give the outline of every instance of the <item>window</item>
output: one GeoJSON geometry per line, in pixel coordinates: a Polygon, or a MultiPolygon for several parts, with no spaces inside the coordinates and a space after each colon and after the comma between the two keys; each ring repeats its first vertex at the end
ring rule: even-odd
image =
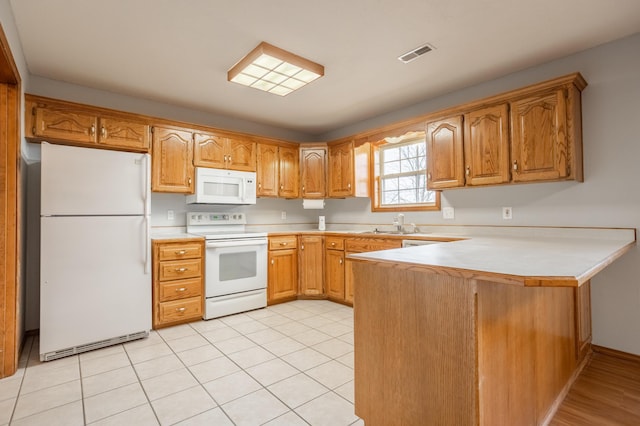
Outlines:
{"type": "Polygon", "coordinates": [[[413,132],[399,138],[386,138],[374,145],[374,201],[372,205],[372,211],[431,210],[439,209],[439,192],[427,190],[427,170],[426,145],[424,132],[413,132]]]}

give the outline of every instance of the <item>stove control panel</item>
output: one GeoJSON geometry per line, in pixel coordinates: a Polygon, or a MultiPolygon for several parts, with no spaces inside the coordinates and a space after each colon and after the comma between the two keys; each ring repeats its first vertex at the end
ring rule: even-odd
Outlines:
{"type": "Polygon", "coordinates": [[[187,212],[187,225],[231,225],[246,224],[246,218],[244,213],[223,213],[201,212],[187,212]]]}

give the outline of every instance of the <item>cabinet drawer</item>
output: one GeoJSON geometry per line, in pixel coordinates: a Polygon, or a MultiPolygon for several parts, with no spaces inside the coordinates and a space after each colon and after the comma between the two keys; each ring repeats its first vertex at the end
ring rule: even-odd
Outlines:
{"type": "Polygon", "coordinates": [[[402,246],[401,240],[387,240],[381,239],[363,238],[361,239],[347,239],[345,243],[347,253],[348,252],[365,252],[398,248],[402,246]]]}
{"type": "Polygon", "coordinates": [[[194,242],[192,243],[168,244],[160,245],[158,251],[159,261],[172,260],[196,258],[202,257],[202,242],[194,242]]]}
{"type": "Polygon", "coordinates": [[[285,236],[269,237],[269,250],[291,249],[297,247],[297,237],[294,235],[290,236],[285,236]]]}
{"type": "Polygon", "coordinates": [[[326,237],[325,242],[326,240],[326,248],[329,249],[340,250],[344,250],[344,238],[336,237],[326,237]]]}
{"type": "Polygon", "coordinates": [[[161,283],[158,286],[158,300],[162,302],[199,296],[202,294],[202,278],[197,278],[195,279],[184,280],[161,283]]]}
{"type": "Polygon", "coordinates": [[[188,319],[197,318],[202,316],[202,297],[195,297],[191,298],[168,302],[159,303],[159,322],[162,323],[178,321],[188,319]]]}
{"type": "Polygon", "coordinates": [[[159,280],[162,281],[174,280],[178,279],[200,277],[202,274],[202,264],[201,259],[189,259],[185,260],[169,261],[160,262],[159,273],[159,280]]]}

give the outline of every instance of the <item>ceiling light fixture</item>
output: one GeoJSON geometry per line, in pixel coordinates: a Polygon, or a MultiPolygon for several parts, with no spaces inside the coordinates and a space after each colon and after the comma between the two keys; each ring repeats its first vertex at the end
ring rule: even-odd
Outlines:
{"type": "Polygon", "coordinates": [[[278,95],[284,96],[302,87],[324,75],[324,67],[316,63],[262,41],[258,46],[243,58],[228,71],[228,81],[233,82],[278,95]]]}

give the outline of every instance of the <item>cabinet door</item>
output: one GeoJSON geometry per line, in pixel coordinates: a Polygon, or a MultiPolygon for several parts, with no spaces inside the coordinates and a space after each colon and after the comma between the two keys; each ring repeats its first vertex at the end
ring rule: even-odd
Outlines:
{"type": "Polygon", "coordinates": [[[278,155],[279,163],[279,196],[285,198],[297,198],[299,195],[299,155],[298,148],[290,147],[279,147],[278,155]]]}
{"type": "Polygon", "coordinates": [[[336,145],[329,146],[329,197],[345,197],[353,195],[354,158],[353,153],[353,142],[347,142],[336,145]]]}
{"type": "Polygon", "coordinates": [[[100,118],[100,129],[98,137],[98,143],[106,146],[115,147],[143,152],[148,152],[150,147],[149,126],[145,124],[111,118],[100,118]]]}
{"type": "Polygon", "coordinates": [[[97,116],[88,114],[84,114],[53,107],[43,108],[39,107],[34,110],[34,128],[32,129],[35,136],[57,139],[74,142],[79,142],[87,144],[95,144],[97,140],[96,130],[97,128],[97,116]]]}
{"type": "Polygon", "coordinates": [[[193,155],[192,132],[185,130],[179,130],[171,128],[155,127],[153,132],[152,171],[152,190],[156,192],[189,193],[193,193],[193,178],[194,174],[193,161],[193,155]]]}
{"type": "Polygon", "coordinates": [[[270,303],[293,298],[297,295],[298,281],[297,258],[297,249],[286,249],[284,250],[275,250],[269,251],[268,289],[268,297],[270,303]]]}
{"type": "Polygon", "coordinates": [[[276,145],[264,144],[258,144],[257,167],[257,196],[265,196],[278,197],[278,148],[276,145]]]}
{"type": "Polygon", "coordinates": [[[428,181],[427,185],[429,189],[440,189],[464,186],[463,155],[463,137],[462,116],[456,116],[443,120],[427,123],[426,130],[428,171],[427,175],[428,181]]]}
{"type": "Polygon", "coordinates": [[[300,272],[299,270],[300,294],[307,296],[318,296],[324,294],[324,238],[320,236],[304,236],[300,238],[299,256],[300,272]]]}
{"type": "MultiPolygon", "coordinates": [[[[345,301],[353,305],[354,301],[354,295],[353,274],[352,266],[354,261],[345,258],[344,279],[345,297],[345,301]]],[[[353,254],[348,252],[345,255],[353,254]]]]}
{"type": "Polygon", "coordinates": [[[218,135],[207,133],[196,133],[194,136],[194,165],[200,167],[206,167],[223,169],[226,168],[227,161],[227,156],[225,152],[225,145],[226,139],[218,135]]]}
{"type": "Polygon", "coordinates": [[[344,279],[345,275],[344,264],[344,252],[336,250],[326,250],[326,285],[327,295],[331,298],[342,301],[345,297],[345,286],[344,279]]]}
{"type": "Polygon", "coordinates": [[[464,150],[466,185],[482,185],[506,183],[510,180],[508,117],[508,104],[502,104],[471,112],[464,115],[464,150]]]}
{"type": "Polygon", "coordinates": [[[244,171],[256,171],[256,143],[252,141],[247,140],[228,138],[227,141],[228,165],[229,169],[244,171]]]}
{"type": "Polygon", "coordinates": [[[511,102],[512,149],[512,156],[513,181],[518,182],[559,179],[568,176],[567,145],[567,127],[566,104],[564,90],[558,90],[553,92],[511,102]]]}
{"type": "Polygon", "coordinates": [[[322,199],[326,197],[326,149],[309,149],[301,148],[301,197],[307,199],[322,199]]]}

